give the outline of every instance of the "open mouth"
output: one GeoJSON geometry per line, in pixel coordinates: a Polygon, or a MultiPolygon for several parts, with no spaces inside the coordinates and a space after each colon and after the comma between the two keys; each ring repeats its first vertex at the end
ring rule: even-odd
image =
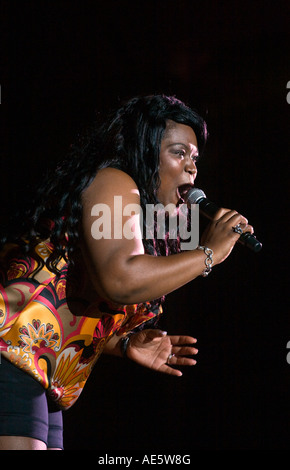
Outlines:
{"type": "Polygon", "coordinates": [[[185,197],[187,193],[193,186],[193,184],[192,184],[188,183],[190,184],[185,184],[178,187],[177,190],[177,195],[179,199],[178,203],[184,203],[185,201],[185,197]]]}

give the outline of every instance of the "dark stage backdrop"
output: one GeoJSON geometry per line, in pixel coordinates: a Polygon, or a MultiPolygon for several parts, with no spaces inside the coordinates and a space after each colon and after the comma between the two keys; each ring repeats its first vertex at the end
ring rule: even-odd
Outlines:
{"type": "Polygon", "coordinates": [[[105,450],[178,451],[241,449],[289,449],[289,415],[290,365],[287,361],[287,344],[290,339],[288,294],[289,236],[289,148],[290,94],[289,33],[288,1],[199,1],[191,0],[125,1],[1,1],[1,195],[2,221],[10,211],[29,203],[32,185],[65,154],[80,129],[95,118],[95,114],[117,106],[120,100],[139,94],[160,92],[175,95],[200,112],[207,119],[210,136],[204,158],[200,162],[197,183],[213,201],[242,212],[255,227],[257,236],[263,243],[263,250],[256,255],[238,245],[226,263],[216,267],[207,279],[200,278],[167,297],[164,317],[160,326],[172,334],[188,334],[197,337],[199,350],[197,366],[185,370],[182,379],[158,374],[117,358],[101,357],[79,400],[73,408],[64,413],[66,450],[91,449],[100,454],[105,450]]]}

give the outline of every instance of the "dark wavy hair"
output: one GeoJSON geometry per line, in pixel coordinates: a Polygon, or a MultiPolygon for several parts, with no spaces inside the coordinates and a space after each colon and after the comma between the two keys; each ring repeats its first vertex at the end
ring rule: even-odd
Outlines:
{"type": "MultiPolygon", "coordinates": [[[[48,268],[57,273],[57,264],[62,257],[69,262],[77,248],[80,236],[82,209],[81,197],[83,192],[91,183],[99,169],[109,166],[123,170],[131,176],[139,188],[142,208],[148,203],[158,203],[157,192],[160,183],[159,172],[159,157],[161,141],[165,131],[167,121],[170,120],[190,126],[196,134],[200,156],[203,152],[207,137],[207,130],[205,122],[197,113],[175,97],[162,95],[154,95],[142,97],[136,97],[126,102],[114,112],[109,115],[101,125],[96,122],[79,137],[76,143],[72,145],[68,154],[55,170],[42,181],[35,198],[35,202],[22,217],[22,224],[17,219],[17,228],[13,227],[13,231],[2,236],[2,245],[9,241],[21,244],[25,252],[32,252],[35,245],[41,240],[50,239],[55,249],[46,262],[48,268]]],[[[144,243],[149,253],[152,247],[145,239],[144,243]]],[[[163,250],[160,244],[159,254],[163,250]]]]}

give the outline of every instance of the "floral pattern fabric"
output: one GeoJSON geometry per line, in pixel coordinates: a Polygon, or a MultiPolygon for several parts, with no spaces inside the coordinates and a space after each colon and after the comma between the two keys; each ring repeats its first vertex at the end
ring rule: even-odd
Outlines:
{"type": "Polygon", "coordinates": [[[115,305],[100,298],[95,302],[88,304],[79,314],[71,313],[67,296],[67,279],[68,267],[63,259],[58,266],[61,274],[57,276],[36,260],[40,258],[45,261],[54,248],[50,242],[40,242],[35,249],[35,257],[21,254],[19,248],[15,245],[7,247],[1,255],[0,286],[0,353],[13,364],[27,372],[40,382],[60,408],[65,409],[70,408],[80,395],[93,367],[108,341],[114,334],[123,335],[162,312],[162,308],[152,309],[150,303],[131,305],[115,305]]]}

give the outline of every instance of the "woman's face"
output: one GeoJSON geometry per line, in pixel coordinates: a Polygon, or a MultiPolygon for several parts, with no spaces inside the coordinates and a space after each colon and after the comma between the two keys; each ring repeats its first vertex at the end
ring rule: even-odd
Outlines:
{"type": "Polygon", "coordinates": [[[159,175],[161,182],[160,186],[157,192],[157,196],[160,202],[165,206],[170,203],[176,206],[188,188],[193,185],[197,174],[196,162],[198,158],[198,154],[197,139],[195,133],[191,127],[168,120],[164,136],[161,142],[159,175]]]}

